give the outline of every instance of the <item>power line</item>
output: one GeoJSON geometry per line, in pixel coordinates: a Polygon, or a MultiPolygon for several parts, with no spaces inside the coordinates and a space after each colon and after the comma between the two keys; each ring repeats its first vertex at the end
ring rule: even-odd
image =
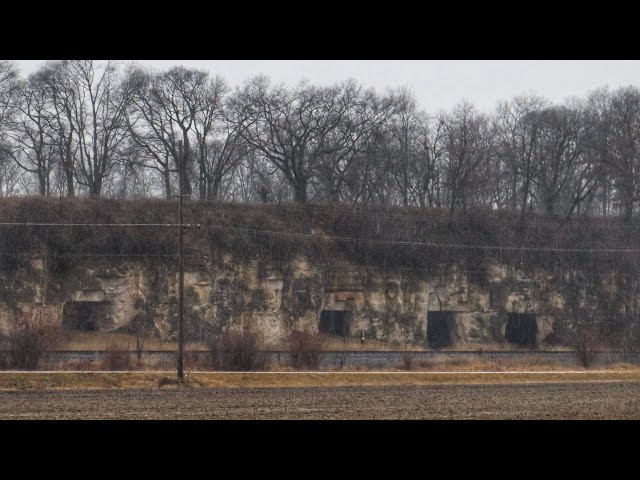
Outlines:
{"type": "MultiPolygon", "coordinates": [[[[2,252],[0,252],[0,256],[13,256],[36,257],[53,257],[68,256],[87,257],[85,256],[94,257],[122,257],[126,258],[131,257],[158,257],[177,258],[179,254],[178,253],[170,254],[109,254],[97,253],[67,252],[45,253],[2,252]]],[[[185,255],[185,257],[200,258],[204,258],[200,255],[185,255]]]]}
{"type": "MultiPolygon", "coordinates": [[[[274,209],[297,210],[308,210],[312,212],[344,215],[346,213],[351,216],[360,217],[368,217],[378,219],[388,218],[396,220],[400,219],[423,224],[429,221],[436,221],[458,225],[476,225],[480,224],[493,226],[512,227],[522,226],[529,227],[544,227],[558,229],[593,230],[600,228],[605,228],[609,231],[629,231],[640,230],[640,224],[628,225],[604,223],[596,221],[589,223],[577,223],[573,222],[553,223],[553,221],[529,221],[521,222],[517,220],[511,222],[499,221],[499,219],[483,219],[479,222],[468,219],[449,219],[446,212],[431,214],[426,214],[421,212],[417,215],[402,213],[381,213],[370,211],[354,211],[346,207],[342,209],[337,209],[318,206],[259,204],[259,208],[265,207],[274,209]]],[[[9,226],[55,226],[59,225],[80,226],[88,224],[76,223],[70,223],[66,224],[58,223],[12,222],[2,222],[0,225],[9,226]]],[[[178,224],[164,223],[145,224],[139,223],[104,223],[100,224],[90,224],[96,226],[178,226],[178,224]]],[[[225,204],[224,208],[229,205],[236,206],[243,206],[239,204],[225,204]]],[[[616,221],[612,216],[611,220],[616,221]]]]}
{"type": "MultiPolygon", "coordinates": [[[[405,240],[387,240],[362,237],[351,237],[328,235],[321,235],[269,230],[261,230],[242,227],[230,227],[202,224],[183,224],[182,227],[240,232],[263,235],[283,236],[293,238],[305,238],[319,240],[331,240],[355,242],[366,242],[395,245],[419,246],[437,248],[472,249],[499,251],[515,251],[581,253],[640,253],[640,249],[598,249],[576,248],[532,247],[522,247],[491,245],[450,244],[444,243],[411,241],[405,240]]],[[[2,222],[0,226],[28,226],[32,227],[40,226],[97,227],[179,227],[180,224],[123,223],[119,224],[111,223],[30,223],[2,222]]]]}
{"type": "MultiPolygon", "coordinates": [[[[58,226],[81,227],[173,227],[177,228],[181,225],[178,223],[47,223],[25,222],[0,222],[0,226],[27,226],[31,227],[46,226],[58,226]]],[[[199,227],[199,224],[188,224],[184,223],[182,227],[199,227]]]]}
{"type": "Polygon", "coordinates": [[[531,247],[496,246],[486,245],[450,244],[430,242],[421,242],[413,241],[373,239],[361,237],[349,237],[325,235],[319,235],[288,232],[281,232],[270,230],[260,230],[237,227],[225,227],[209,225],[201,225],[201,228],[206,228],[214,230],[240,231],[248,233],[286,236],[296,238],[304,238],[359,242],[366,242],[399,245],[422,246],[438,248],[477,249],[507,251],[532,251],[555,252],[590,253],[640,253],[640,249],[595,249],[573,248],[531,247]]]}
{"type": "MultiPolygon", "coordinates": [[[[355,210],[351,207],[347,206],[341,209],[323,206],[280,204],[247,204],[259,208],[265,208],[289,210],[307,210],[312,212],[344,215],[346,213],[351,216],[360,217],[369,217],[377,219],[388,218],[397,220],[402,219],[417,223],[423,223],[429,221],[441,221],[447,224],[466,225],[472,224],[477,226],[478,222],[467,219],[457,219],[447,218],[447,211],[441,208],[442,212],[419,212],[415,215],[404,213],[380,212],[368,210],[355,210]]],[[[545,221],[529,221],[521,222],[519,218],[513,222],[507,222],[494,219],[483,218],[480,223],[486,225],[510,227],[522,226],[531,227],[544,227],[560,229],[583,229],[590,230],[598,228],[606,228],[610,231],[619,231],[640,230],[640,224],[628,225],[610,225],[611,221],[616,221],[615,217],[609,217],[607,223],[592,220],[589,224],[570,222],[554,223],[552,219],[545,221]]],[[[62,225],[78,226],[87,224],[75,223],[62,224],[58,223],[12,222],[4,222],[0,225],[11,226],[25,225],[30,226],[47,225],[51,226],[62,225]]],[[[177,226],[177,224],[158,223],[154,224],[128,223],[104,223],[92,225],[99,226],[177,226]]],[[[236,204],[221,204],[223,208],[230,206],[243,206],[243,204],[236,204]]],[[[494,212],[479,212],[490,214],[494,212]]]]}
{"type": "MultiPolygon", "coordinates": [[[[308,210],[313,212],[324,213],[339,214],[343,215],[346,213],[353,216],[382,218],[403,219],[413,220],[417,222],[424,222],[430,220],[437,220],[452,224],[464,225],[471,223],[476,223],[468,220],[447,218],[448,214],[448,210],[443,208],[439,208],[440,212],[419,212],[414,215],[407,213],[398,213],[386,212],[380,213],[369,210],[358,210],[353,207],[347,206],[343,208],[336,208],[319,205],[263,204],[255,204],[260,208],[264,207],[276,209],[301,210],[308,210]]],[[[589,224],[583,224],[572,222],[553,223],[552,220],[532,222],[528,221],[521,223],[519,218],[519,214],[514,214],[514,218],[518,218],[512,223],[489,220],[485,218],[481,223],[491,223],[495,225],[508,226],[515,226],[521,224],[527,226],[540,226],[583,229],[588,229],[596,227],[603,227],[627,230],[640,229],[640,224],[628,225],[616,225],[612,226],[602,222],[595,221],[589,224]]],[[[490,212],[480,212],[489,215],[499,212],[504,212],[504,210],[498,210],[490,212]]],[[[607,217],[607,221],[617,221],[616,217],[607,217]]],[[[387,206],[382,208],[405,208],[403,207],[387,206]]],[[[237,205],[235,204],[225,204],[228,205],[237,205]]]]}

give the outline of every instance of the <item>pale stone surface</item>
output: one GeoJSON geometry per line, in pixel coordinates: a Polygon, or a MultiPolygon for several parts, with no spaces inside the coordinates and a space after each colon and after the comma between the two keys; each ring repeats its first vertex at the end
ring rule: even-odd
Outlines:
{"type": "MultiPolygon", "coordinates": [[[[506,265],[488,264],[483,284],[471,283],[465,273],[453,267],[435,272],[405,273],[359,267],[330,271],[329,267],[319,268],[303,256],[292,258],[288,264],[251,261],[245,262],[226,254],[218,264],[188,266],[185,275],[185,316],[204,333],[250,328],[261,333],[267,343],[281,342],[293,329],[304,328],[317,332],[321,310],[351,311],[350,335],[358,337],[363,330],[368,338],[422,344],[426,341],[428,311],[455,311],[455,344],[494,342],[504,335],[507,312],[535,313],[541,343],[552,332],[556,314],[565,309],[567,293],[554,287],[554,277],[546,272],[524,273],[506,265]]],[[[65,277],[46,272],[43,261],[31,261],[29,272],[18,270],[12,277],[0,272],[5,294],[0,300],[0,330],[5,331],[15,311],[27,312],[43,301],[53,309],[60,320],[65,302],[105,302],[109,321],[99,323],[110,330],[126,328],[136,316],[145,315],[163,338],[174,338],[177,311],[178,277],[174,267],[127,262],[119,265],[79,264],[65,277]]],[[[586,305],[593,301],[584,286],[577,290],[578,302],[586,305]]],[[[617,288],[604,278],[602,293],[615,295],[617,288]]],[[[565,272],[559,281],[564,285],[575,280],[577,272],[565,272]]]]}

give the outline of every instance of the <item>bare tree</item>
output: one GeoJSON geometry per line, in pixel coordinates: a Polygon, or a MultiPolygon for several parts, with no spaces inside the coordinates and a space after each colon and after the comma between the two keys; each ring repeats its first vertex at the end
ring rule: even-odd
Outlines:
{"type": "Polygon", "coordinates": [[[586,138],[586,151],[587,163],[593,166],[592,171],[597,180],[597,185],[595,191],[596,202],[599,206],[599,213],[605,216],[612,214],[614,185],[611,170],[608,165],[612,153],[614,132],[612,114],[610,106],[611,100],[611,93],[608,88],[604,87],[591,92],[585,100],[582,107],[585,125],[588,131],[586,138]]]}
{"type": "Polygon", "coordinates": [[[430,118],[423,114],[418,119],[417,129],[415,133],[417,137],[416,158],[411,164],[412,193],[418,205],[422,207],[437,207],[441,206],[440,199],[442,160],[444,153],[442,138],[444,131],[444,123],[442,119],[430,118]]]}
{"type": "MultiPolygon", "coordinates": [[[[399,103],[392,91],[389,95],[380,96],[373,90],[360,90],[359,94],[336,129],[328,137],[328,145],[342,145],[341,148],[328,149],[321,158],[316,171],[317,178],[316,195],[334,202],[353,201],[354,194],[361,197],[358,192],[369,182],[379,183],[381,171],[393,171],[393,157],[390,148],[390,130],[384,126],[392,116],[399,103]],[[369,167],[366,175],[362,176],[362,166],[369,167]]],[[[391,187],[393,177],[389,175],[389,183],[391,187]]]]}
{"type": "Polygon", "coordinates": [[[152,93],[154,78],[152,73],[140,67],[134,67],[127,72],[125,81],[129,83],[131,94],[128,106],[127,125],[131,138],[138,147],[135,158],[128,159],[136,166],[157,171],[162,177],[165,197],[170,198],[172,194],[171,173],[176,172],[178,167],[174,161],[178,158],[176,137],[170,121],[163,113],[163,109],[160,103],[160,98],[152,93]]]}
{"type": "Polygon", "coordinates": [[[506,176],[509,207],[513,210],[519,209],[523,216],[531,205],[532,197],[531,193],[533,181],[537,168],[534,157],[539,135],[538,112],[545,108],[549,103],[544,98],[532,96],[527,97],[523,96],[498,104],[495,123],[498,142],[497,153],[501,160],[500,170],[504,171],[506,176]]]}
{"type": "Polygon", "coordinates": [[[471,203],[472,192],[483,186],[486,179],[482,174],[479,168],[487,164],[492,152],[494,137],[494,130],[488,118],[476,112],[472,105],[468,103],[462,103],[449,114],[442,115],[441,119],[443,124],[444,132],[442,139],[444,151],[443,160],[443,180],[446,190],[447,204],[450,212],[457,208],[467,209],[471,203]]]}
{"type": "Polygon", "coordinates": [[[579,110],[564,107],[545,108],[538,113],[538,140],[533,150],[533,155],[536,166],[532,182],[535,187],[534,196],[545,213],[549,215],[558,214],[564,203],[565,216],[575,207],[576,202],[582,199],[580,192],[573,192],[574,187],[584,191],[585,187],[578,177],[582,163],[585,144],[585,132],[579,110]]]}
{"type": "Polygon", "coordinates": [[[419,153],[420,143],[419,131],[422,127],[420,115],[415,97],[408,89],[404,88],[398,91],[395,98],[397,108],[394,115],[390,118],[389,125],[390,134],[393,144],[393,150],[394,176],[400,192],[403,206],[409,206],[413,184],[416,179],[414,175],[415,167],[419,153]]]}
{"type": "Polygon", "coordinates": [[[271,88],[267,77],[257,77],[246,84],[236,97],[236,109],[248,112],[242,129],[244,137],[253,147],[259,151],[283,173],[294,189],[296,202],[307,203],[308,185],[323,154],[327,151],[326,136],[331,129],[336,129],[340,120],[340,112],[332,112],[332,104],[329,92],[306,84],[301,84],[292,92],[281,86],[271,88]]]}
{"type": "Polygon", "coordinates": [[[276,168],[254,149],[245,147],[245,152],[241,157],[241,161],[235,169],[227,187],[229,198],[235,198],[241,201],[256,201],[264,203],[280,203],[290,197],[290,189],[288,183],[280,171],[276,168]]]}
{"type": "Polygon", "coordinates": [[[635,205],[640,197],[640,90],[634,87],[626,87],[615,91],[611,98],[611,116],[613,135],[610,155],[606,160],[614,180],[616,198],[622,212],[623,219],[627,221],[631,220],[635,205]]]}
{"type": "Polygon", "coordinates": [[[195,153],[198,163],[198,174],[199,196],[200,200],[216,198],[223,179],[228,172],[236,163],[235,148],[239,137],[236,133],[239,127],[239,123],[234,124],[227,121],[225,112],[223,110],[223,96],[227,88],[221,77],[209,78],[193,92],[194,114],[193,130],[195,134],[195,153]]]}
{"type": "Polygon", "coordinates": [[[205,72],[178,66],[158,73],[133,65],[122,78],[118,63],[87,60],[49,61],[23,82],[13,62],[0,61],[0,195],[29,194],[74,196],[78,192],[91,195],[134,196],[172,195],[182,177],[186,194],[196,189],[200,200],[328,202],[361,205],[376,204],[466,209],[473,206],[519,210],[522,218],[535,208],[550,215],[570,216],[584,213],[619,214],[627,221],[637,212],[640,190],[640,90],[634,87],[595,90],[585,97],[556,104],[529,94],[500,103],[492,116],[482,115],[467,102],[434,117],[424,113],[410,89],[403,88],[378,94],[352,80],[330,86],[319,86],[304,82],[292,87],[271,84],[266,77],[253,78],[230,95],[224,81],[205,72]],[[185,155],[177,155],[180,141],[185,155]]]}
{"type": "Polygon", "coordinates": [[[317,87],[303,82],[290,91],[283,86],[271,87],[266,77],[257,77],[246,84],[236,95],[234,100],[246,113],[242,135],[252,147],[256,149],[277,168],[281,171],[294,190],[294,201],[305,204],[309,199],[309,185],[316,180],[320,164],[329,157],[335,166],[354,152],[355,147],[365,133],[373,131],[372,117],[367,114],[371,111],[372,103],[365,100],[373,94],[362,90],[353,80],[329,87],[317,87]]]}
{"type": "Polygon", "coordinates": [[[35,74],[43,86],[50,102],[50,114],[47,121],[51,130],[50,141],[56,146],[59,162],[59,176],[63,183],[66,196],[71,197],[75,196],[75,174],[76,156],[78,145],[74,138],[73,107],[73,96],[74,92],[64,62],[49,61],[35,74]]]}
{"type": "Polygon", "coordinates": [[[24,193],[27,182],[23,175],[21,170],[15,162],[9,146],[6,148],[0,148],[0,197],[12,196],[24,193]]]}
{"type": "Polygon", "coordinates": [[[15,103],[17,112],[13,131],[10,135],[16,148],[12,156],[14,161],[25,171],[36,175],[40,195],[49,196],[51,192],[51,174],[56,164],[57,156],[57,148],[52,127],[51,101],[47,87],[41,75],[36,73],[21,84],[17,94],[15,103]]]}
{"type": "Polygon", "coordinates": [[[19,88],[19,76],[17,68],[13,62],[2,60],[4,61],[0,61],[0,134],[1,136],[10,121],[14,112],[14,98],[19,88]]]}
{"type": "Polygon", "coordinates": [[[90,196],[101,196],[103,184],[118,160],[118,149],[126,136],[126,108],[129,96],[126,84],[120,82],[118,66],[115,62],[109,61],[102,63],[91,60],[63,61],[63,67],[66,71],[67,87],[71,90],[70,94],[71,112],[70,119],[72,131],[77,145],[76,177],[79,183],[87,188],[90,196]]]}
{"type": "Polygon", "coordinates": [[[15,98],[19,88],[19,78],[18,71],[14,63],[7,61],[0,61],[0,196],[7,194],[7,189],[10,189],[12,184],[17,181],[11,161],[12,153],[13,148],[8,139],[8,131],[11,127],[15,112],[15,98]]]}
{"type": "MultiPolygon", "coordinates": [[[[165,138],[171,143],[167,144],[175,160],[181,158],[177,150],[177,140],[181,140],[184,147],[184,154],[181,161],[177,162],[179,177],[184,180],[183,191],[185,195],[191,195],[192,189],[188,176],[192,156],[191,137],[196,121],[196,116],[200,114],[203,107],[209,102],[213,102],[213,105],[209,104],[211,108],[211,114],[215,114],[215,103],[218,99],[204,96],[203,92],[209,84],[208,74],[201,71],[179,67],[174,67],[155,76],[150,93],[160,115],[164,118],[164,129],[168,129],[172,133],[165,138]],[[182,138],[175,138],[178,134],[182,138]],[[184,175],[179,173],[184,171],[184,175]]],[[[219,88],[215,86],[211,89],[219,88]]]]}

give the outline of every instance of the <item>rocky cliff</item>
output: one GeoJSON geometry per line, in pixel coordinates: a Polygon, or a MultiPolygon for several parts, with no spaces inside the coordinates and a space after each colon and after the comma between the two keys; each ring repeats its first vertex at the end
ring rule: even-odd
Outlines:
{"type": "MultiPolygon", "coordinates": [[[[465,241],[493,245],[501,239],[482,235],[490,229],[476,218],[473,230],[465,223],[464,232],[472,232],[471,240],[462,238],[454,223],[420,217],[397,220],[388,212],[362,223],[363,215],[346,212],[305,216],[284,211],[265,210],[248,213],[235,206],[217,208],[202,224],[221,228],[193,233],[186,262],[185,291],[186,337],[201,338],[231,329],[250,328],[263,334],[267,343],[277,343],[295,329],[320,330],[335,334],[437,347],[510,341],[524,345],[565,344],[577,322],[596,318],[619,336],[635,317],[638,292],[635,270],[637,258],[593,262],[593,254],[572,257],[529,255],[489,255],[472,251],[452,251],[440,246],[403,245],[407,238],[440,241],[448,234],[450,243],[465,241]],[[353,239],[367,234],[380,244],[353,243],[353,239]],[[262,235],[264,231],[291,233],[295,226],[297,236],[262,235]]],[[[177,263],[175,255],[175,227],[167,226],[159,236],[127,230],[77,226],[49,229],[19,224],[28,213],[31,222],[63,217],[69,223],[68,209],[58,203],[38,214],[27,200],[11,208],[9,218],[17,223],[0,238],[3,249],[0,267],[0,329],[6,330],[15,318],[44,310],[65,328],[103,331],[128,330],[134,321],[146,323],[162,338],[175,338],[177,313],[177,263]]],[[[115,215],[122,219],[130,205],[111,201],[109,213],[85,210],[104,209],[105,202],[83,205],[83,218],[112,222],[115,215]]],[[[143,224],[161,220],[168,224],[166,204],[158,202],[134,208],[134,220],[143,224]]],[[[584,239],[582,232],[569,225],[552,243],[561,248],[584,239]]],[[[193,206],[191,212],[192,222],[205,208],[193,206]]],[[[531,228],[522,234],[521,242],[531,237],[531,228]]]]}
{"type": "MultiPolygon", "coordinates": [[[[604,295],[610,304],[609,310],[623,317],[628,304],[620,295],[622,285],[603,277],[598,284],[586,284],[579,274],[569,272],[557,277],[542,271],[528,274],[506,265],[488,265],[484,276],[471,275],[454,267],[435,272],[385,270],[358,266],[334,268],[315,264],[302,256],[285,263],[271,263],[264,261],[244,261],[227,255],[218,263],[189,263],[185,275],[185,314],[188,338],[199,338],[233,329],[250,328],[263,334],[267,343],[279,342],[295,329],[324,330],[337,335],[361,336],[386,341],[441,346],[505,342],[509,322],[516,322],[526,317],[535,323],[533,338],[515,339],[516,343],[534,343],[541,345],[566,341],[562,333],[570,328],[575,310],[567,306],[567,302],[595,309],[604,295]],[[444,316],[432,312],[446,312],[444,316]]],[[[29,313],[43,307],[67,329],[108,331],[127,330],[134,319],[147,323],[162,338],[175,338],[177,311],[177,275],[174,264],[164,263],[86,261],[76,266],[62,277],[47,270],[45,261],[37,259],[10,274],[4,273],[0,279],[4,286],[0,306],[0,328],[6,329],[13,316],[29,313]]]]}

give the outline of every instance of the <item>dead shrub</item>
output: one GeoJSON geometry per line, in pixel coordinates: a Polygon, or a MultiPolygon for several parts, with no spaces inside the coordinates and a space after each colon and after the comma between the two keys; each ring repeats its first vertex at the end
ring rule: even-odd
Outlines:
{"type": "Polygon", "coordinates": [[[423,359],[419,360],[418,365],[421,368],[426,369],[430,369],[434,368],[436,364],[433,360],[429,359],[423,359]]]}
{"type": "MultiPolygon", "coordinates": [[[[8,353],[3,349],[5,348],[1,348],[0,351],[0,370],[5,370],[9,368],[9,364],[8,353]]],[[[0,342],[0,346],[1,346],[3,342],[0,342]]]]}
{"type": "Polygon", "coordinates": [[[208,369],[212,366],[211,363],[211,354],[207,352],[193,351],[185,352],[185,364],[187,369],[194,371],[203,371],[208,369]]]}
{"type": "Polygon", "coordinates": [[[31,313],[24,312],[18,315],[10,326],[6,341],[8,349],[8,363],[10,367],[18,369],[37,370],[45,354],[57,344],[61,335],[61,329],[51,312],[46,312],[42,307],[31,313]]]}
{"type": "Polygon", "coordinates": [[[130,370],[134,369],[134,365],[132,353],[129,349],[127,344],[126,346],[122,343],[114,340],[106,346],[102,363],[102,370],[111,371],[117,371],[130,370]]]}
{"type": "Polygon", "coordinates": [[[90,359],[80,359],[65,363],[65,364],[60,366],[59,369],[69,371],[93,371],[97,370],[97,365],[90,359]]]}
{"type": "Polygon", "coordinates": [[[597,355],[604,348],[604,342],[601,334],[595,326],[589,325],[581,325],[576,330],[574,341],[574,346],[576,358],[579,364],[586,368],[589,368],[595,359],[597,355]]]}
{"type": "Polygon", "coordinates": [[[9,368],[9,357],[6,337],[1,330],[0,333],[0,370],[5,370],[9,368]]]}
{"type": "Polygon", "coordinates": [[[619,342],[620,350],[621,348],[622,359],[628,362],[637,361],[638,356],[640,353],[640,324],[636,318],[627,325],[623,335],[619,342]]]}
{"type": "Polygon", "coordinates": [[[131,325],[134,335],[136,356],[137,360],[137,367],[140,368],[142,355],[146,339],[150,331],[151,331],[149,319],[145,314],[138,314],[132,319],[131,325]]]}
{"type": "Polygon", "coordinates": [[[323,336],[306,331],[301,331],[297,330],[292,332],[289,338],[289,344],[292,366],[297,369],[310,369],[317,370],[319,366],[326,340],[323,336]]]}
{"type": "Polygon", "coordinates": [[[179,385],[180,382],[175,378],[163,377],[158,380],[158,387],[161,388],[168,385],[179,385]]]}
{"type": "Polygon", "coordinates": [[[232,371],[251,371],[264,369],[264,355],[259,349],[261,342],[257,334],[249,330],[239,332],[228,331],[221,335],[209,337],[207,343],[210,351],[211,365],[215,370],[232,371]]]}
{"type": "MultiPolygon", "coordinates": [[[[449,367],[466,367],[470,368],[474,366],[474,361],[468,358],[450,358],[448,359],[444,359],[444,363],[449,367]]],[[[479,363],[481,362],[476,362],[479,363]]]]}
{"type": "Polygon", "coordinates": [[[409,371],[414,369],[415,365],[415,357],[408,352],[405,352],[402,357],[401,363],[400,364],[400,368],[404,370],[408,370],[409,371]]]}
{"type": "Polygon", "coordinates": [[[336,366],[340,369],[344,369],[347,357],[347,353],[343,351],[336,353],[336,366]]]}

